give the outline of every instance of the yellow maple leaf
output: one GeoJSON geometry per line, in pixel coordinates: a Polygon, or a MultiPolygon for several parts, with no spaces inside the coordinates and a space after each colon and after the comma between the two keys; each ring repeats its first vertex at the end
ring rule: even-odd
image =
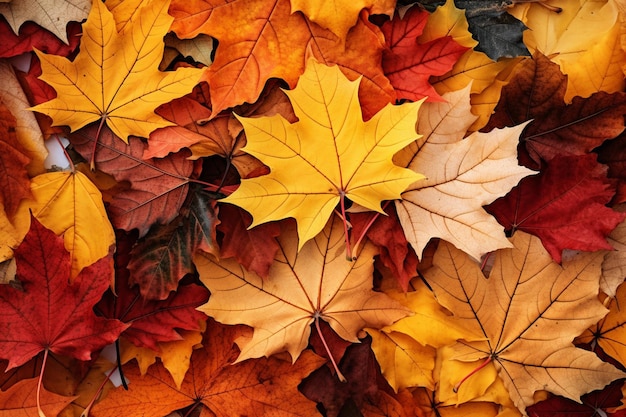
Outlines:
{"type": "Polygon", "coordinates": [[[535,391],[546,390],[578,401],[581,395],[604,386],[615,379],[623,378],[626,374],[600,359],[593,353],[574,347],[572,339],[608,313],[597,297],[603,252],[583,253],[560,264],[553,262],[538,238],[518,231],[512,239],[513,248],[498,250],[489,279],[484,276],[478,264],[446,241],[439,244],[433,263],[434,267],[426,272],[425,279],[432,287],[439,302],[451,312],[472,335],[481,334],[485,340],[471,341],[461,340],[452,346],[454,360],[464,362],[483,361],[474,374],[468,372],[469,379],[457,374],[457,391],[460,385],[472,385],[472,379],[493,363],[516,407],[524,416],[526,407],[532,404],[535,391]]]}
{"type": "Polygon", "coordinates": [[[52,86],[57,92],[57,98],[30,108],[48,115],[53,119],[54,125],[68,125],[74,131],[92,122],[106,123],[125,142],[129,135],[147,137],[155,129],[172,125],[172,123],[157,115],[154,110],[158,105],[189,93],[201,77],[203,70],[192,68],[182,68],[172,72],[159,72],[158,66],[162,58],[164,46],[163,39],[174,19],[167,14],[169,0],[157,0],[144,3],[140,13],[135,14],[121,32],[117,32],[113,16],[101,1],[94,0],[90,14],[84,26],[79,53],[73,62],[64,57],[37,52],[42,64],[41,79],[52,86]]]}
{"type": "Polygon", "coordinates": [[[366,122],[362,118],[358,97],[359,81],[351,82],[341,72],[337,66],[328,67],[311,58],[295,90],[286,91],[299,121],[291,124],[281,116],[254,118],[239,117],[247,136],[247,145],[242,149],[270,167],[270,174],[255,178],[242,180],[240,187],[232,194],[221,201],[239,206],[251,213],[253,217],[252,226],[293,216],[297,222],[300,248],[323,229],[333,210],[346,197],[368,209],[381,212],[380,201],[397,199],[405,188],[424,176],[394,165],[391,159],[395,153],[419,137],[415,130],[417,115],[421,102],[408,103],[398,106],[388,105],[366,122]]]}
{"type": "Polygon", "coordinates": [[[52,230],[58,235],[63,235],[65,247],[70,253],[71,265],[71,276],[75,277],[81,269],[108,255],[110,248],[115,242],[115,236],[104,206],[101,193],[91,181],[81,172],[51,172],[34,177],[30,185],[34,200],[24,200],[19,208],[28,207],[36,218],[46,227],[52,230]]]}
{"type": "Polygon", "coordinates": [[[296,248],[297,237],[292,222],[288,223],[278,239],[280,248],[267,278],[263,279],[254,273],[246,270],[233,259],[223,259],[218,262],[209,254],[197,253],[194,260],[202,281],[212,293],[209,302],[197,308],[223,324],[245,324],[254,328],[253,338],[243,345],[237,362],[250,358],[266,356],[285,351],[289,352],[294,362],[308,344],[312,324],[320,319],[326,321],[337,334],[345,340],[355,343],[359,342],[357,335],[365,327],[380,328],[408,315],[410,311],[384,294],[372,291],[373,258],[376,253],[375,246],[368,241],[362,248],[356,262],[346,262],[342,255],[344,248],[342,221],[334,215],[324,230],[298,252],[296,248]]]}

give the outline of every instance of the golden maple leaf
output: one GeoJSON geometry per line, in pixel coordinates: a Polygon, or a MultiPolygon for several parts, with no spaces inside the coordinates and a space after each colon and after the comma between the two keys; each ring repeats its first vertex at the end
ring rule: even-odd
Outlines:
{"type": "Polygon", "coordinates": [[[184,68],[171,72],[159,72],[158,67],[163,55],[163,37],[174,19],[167,14],[169,0],[157,0],[144,3],[141,12],[134,15],[121,32],[116,31],[116,23],[112,14],[100,0],[94,0],[89,16],[84,25],[79,53],[73,62],[64,57],[37,52],[42,64],[41,79],[52,86],[57,92],[57,98],[30,108],[52,117],[55,125],[68,125],[73,131],[99,119],[101,124],[106,123],[116,134],[126,142],[129,135],[147,137],[155,129],[172,125],[172,123],[157,115],[154,110],[158,105],[189,93],[203,73],[202,69],[184,68]]]}
{"type": "Polygon", "coordinates": [[[358,96],[358,81],[350,82],[336,66],[328,67],[310,58],[305,72],[294,90],[286,91],[299,121],[291,124],[281,116],[250,118],[239,117],[247,136],[247,145],[242,149],[270,167],[270,174],[242,181],[240,186],[232,195],[220,201],[238,205],[252,214],[253,222],[250,227],[271,221],[292,217],[297,221],[300,248],[323,229],[333,210],[346,197],[368,209],[381,212],[380,201],[400,198],[400,194],[408,185],[424,177],[416,172],[393,165],[392,158],[394,154],[420,136],[414,131],[420,102],[408,103],[398,106],[388,105],[366,122],[362,119],[358,96]]]}
{"type": "Polygon", "coordinates": [[[354,343],[360,342],[357,335],[364,327],[379,328],[408,315],[410,311],[386,295],[372,290],[373,257],[377,253],[374,245],[367,241],[355,262],[346,262],[342,255],[344,248],[342,221],[335,215],[323,231],[303,247],[300,252],[296,252],[296,234],[291,221],[278,239],[280,247],[268,277],[263,279],[254,273],[246,270],[232,258],[218,261],[208,254],[198,253],[194,260],[202,281],[212,293],[209,302],[197,308],[223,324],[245,324],[254,328],[253,338],[243,345],[237,361],[288,351],[294,362],[307,346],[312,323],[321,319],[327,322],[340,337],[354,343]]]}
{"type": "MultiPolygon", "coordinates": [[[[597,298],[603,252],[584,253],[563,262],[563,266],[553,262],[538,238],[518,231],[511,240],[514,248],[498,250],[490,277],[486,279],[478,264],[452,245],[442,241],[434,258],[434,267],[426,272],[426,280],[432,287],[439,302],[451,311],[467,330],[475,341],[461,340],[452,346],[454,360],[464,362],[486,360],[477,369],[492,362],[516,406],[525,416],[525,408],[532,404],[534,391],[545,390],[578,401],[583,394],[603,387],[610,382],[626,375],[591,352],[576,348],[571,342],[574,338],[605,315],[608,311],[597,298]],[[484,340],[475,340],[476,335],[482,336],[484,340]]],[[[458,389],[465,376],[456,374],[458,389]]],[[[471,375],[465,385],[473,386],[471,375]]]]}

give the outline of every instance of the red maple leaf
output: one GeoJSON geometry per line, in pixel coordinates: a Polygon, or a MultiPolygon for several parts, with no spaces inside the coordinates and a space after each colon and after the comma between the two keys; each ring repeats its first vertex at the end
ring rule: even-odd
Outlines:
{"type": "Polygon", "coordinates": [[[418,43],[417,39],[422,33],[430,14],[418,6],[414,6],[409,9],[401,19],[396,18],[382,25],[381,30],[385,36],[387,49],[383,53],[383,69],[396,91],[397,99],[407,99],[415,101],[427,96],[429,101],[444,101],[441,97],[429,83],[429,77],[443,75],[451,69],[462,54],[469,49],[459,44],[449,36],[433,40],[422,44],[418,43]]]}
{"type": "Polygon", "coordinates": [[[0,326],[3,330],[0,335],[0,357],[10,360],[6,370],[22,365],[41,351],[48,350],[57,354],[70,356],[83,361],[91,359],[92,353],[113,342],[129,326],[119,321],[97,317],[93,311],[93,307],[108,287],[111,279],[111,262],[109,258],[103,258],[82,270],[73,282],[69,283],[71,267],[70,256],[64,247],[63,239],[44,227],[32,216],[30,230],[15,252],[17,272],[23,291],[8,285],[0,285],[0,326]]]}
{"type": "Polygon", "coordinates": [[[613,248],[606,242],[606,237],[626,216],[605,206],[611,199],[615,192],[614,182],[606,177],[607,167],[597,163],[594,155],[590,154],[582,156],[570,156],[556,157],[547,163],[546,168],[538,175],[525,178],[505,196],[498,199],[485,208],[509,231],[521,230],[538,236],[556,263],[561,261],[561,253],[564,248],[588,251],[613,248]]]}
{"type": "Polygon", "coordinates": [[[67,26],[67,36],[70,43],[66,44],[49,31],[34,23],[29,21],[24,23],[19,30],[19,35],[15,34],[12,29],[3,16],[0,16],[0,50],[0,58],[6,58],[16,56],[27,52],[31,52],[36,48],[48,54],[67,56],[75,50],[79,43],[81,32],[81,24],[77,22],[69,22],[67,26]]]}

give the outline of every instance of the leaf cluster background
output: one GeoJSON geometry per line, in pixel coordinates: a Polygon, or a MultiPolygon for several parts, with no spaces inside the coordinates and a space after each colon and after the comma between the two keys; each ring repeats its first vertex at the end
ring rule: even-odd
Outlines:
{"type": "Polygon", "coordinates": [[[625,416],[626,316],[623,309],[626,273],[625,144],[626,3],[622,0],[476,1],[420,1],[184,0],[0,1],[0,168],[3,184],[0,195],[0,416],[368,416],[625,416]]]}

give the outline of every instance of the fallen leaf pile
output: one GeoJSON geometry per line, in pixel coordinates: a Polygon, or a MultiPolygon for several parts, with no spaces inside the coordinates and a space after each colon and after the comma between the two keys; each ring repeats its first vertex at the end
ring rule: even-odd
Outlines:
{"type": "Polygon", "coordinates": [[[82,0],[78,1],[4,0],[0,10],[0,258],[0,417],[237,416],[413,417],[626,416],[626,0],[484,0],[338,0],[319,2],[296,0],[82,0]]]}

